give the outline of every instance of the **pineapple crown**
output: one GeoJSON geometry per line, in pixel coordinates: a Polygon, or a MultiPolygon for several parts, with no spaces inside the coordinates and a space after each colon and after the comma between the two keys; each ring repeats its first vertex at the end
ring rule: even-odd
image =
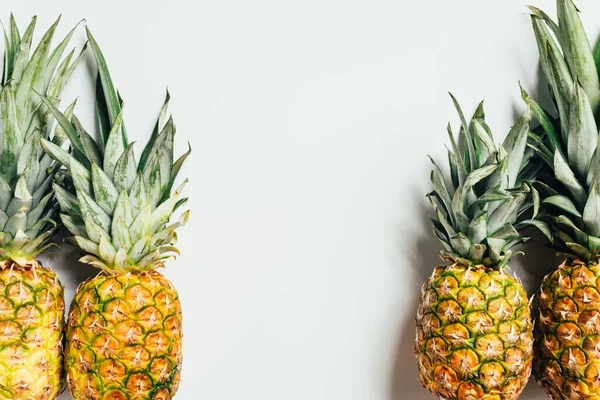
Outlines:
{"type": "Polygon", "coordinates": [[[600,85],[598,71],[600,60],[600,42],[593,53],[575,6],[571,0],[557,0],[558,23],[554,22],[546,13],[534,7],[530,7],[533,27],[540,54],[541,65],[560,118],[554,119],[549,112],[537,103],[522,89],[522,96],[541,125],[536,134],[531,134],[531,145],[547,165],[548,174],[540,174],[536,186],[540,189],[543,210],[538,217],[543,222],[538,225],[560,251],[570,257],[596,261],[600,256],[600,162],[599,133],[597,123],[600,104],[600,85]]]}
{"type": "Polygon", "coordinates": [[[176,223],[169,225],[172,214],[186,203],[187,199],[179,198],[185,182],[172,192],[177,174],[191,149],[174,162],[173,151],[175,129],[172,117],[166,119],[169,97],[168,93],[151,136],[138,163],[135,157],[133,143],[129,143],[123,121],[122,101],[114,86],[103,55],[91,33],[87,30],[88,40],[98,67],[96,98],[97,115],[100,129],[99,140],[95,141],[84,129],[75,116],[69,117],[56,109],[48,97],[41,96],[43,103],[50,109],[67,136],[71,144],[71,155],[55,143],[42,139],[42,146],[49,155],[65,167],[63,171],[66,178],[60,183],[54,185],[57,199],[62,209],[61,218],[64,224],[73,235],[73,241],[87,254],[79,260],[104,270],[122,273],[146,271],[162,266],[164,261],[180,253],[174,246],[177,238],[175,230],[186,223],[190,211],[185,211],[176,223]]]}
{"type": "MultiPolygon", "coordinates": [[[[74,27],[53,50],[51,44],[60,16],[43,36],[31,54],[32,40],[36,24],[34,16],[22,36],[11,13],[9,28],[4,30],[4,55],[0,103],[0,261],[10,260],[22,265],[28,263],[51,245],[50,239],[57,225],[54,219],[58,206],[52,192],[51,182],[56,169],[51,158],[44,154],[40,145],[40,137],[61,144],[65,136],[61,128],[51,129],[54,121],[47,107],[42,105],[35,91],[44,93],[56,107],[63,88],[78,64],[81,54],[75,57],[75,48],[62,58],[74,32],[74,27]]],[[[66,109],[72,110],[74,103],[66,109]]]]}
{"type": "Polygon", "coordinates": [[[538,211],[537,192],[528,183],[537,173],[540,166],[529,162],[534,152],[526,146],[531,117],[529,108],[511,129],[503,144],[496,144],[491,131],[485,120],[483,102],[479,104],[469,124],[455,98],[451,95],[461,121],[457,143],[449,123],[448,130],[451,146],[448,152],[452,193],[448,188],[446,179],[439,166],[431,159],[434,167],[431,173],[433,191],[427,195],[435,211],[436,218],[431,218],[434,232],[445,248],[441,253],[442,259],[467,266],[480,265],[500,269],[506,266],[512,254],[512,247],[527,240],[518,231],[539,222],[520,218],[523,213],[532,208],[534,214],[538,211]]]}

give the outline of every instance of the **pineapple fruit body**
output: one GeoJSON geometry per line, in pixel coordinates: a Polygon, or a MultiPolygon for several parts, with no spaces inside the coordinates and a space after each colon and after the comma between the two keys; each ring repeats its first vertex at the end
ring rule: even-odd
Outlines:
{"type": "Polygon", "coordinates": [[[416,322],[416,338],[415,351],[422,385],[435,395],[448,399],[472,400],[479,399],[494,399],[511,400],[516,399],[526,384],[531,372],[533,353],[533,327],[527,295],[522,285],[515,279],[502,271],[495,270],[482,266],[468,267],[454,264],[450,266],[438,266],[423,287],[416,322]]]}
{"type": "Polygon", "coordinates": [[[40,96],[44,105],[49,108],[74,148],[71,154],[52,141],[42,139],[41,143],[47,154],[60,164],[63,181],[57,180],[53,187],[61,209],[60,218],[72,235],[69,240],[80,247],[84,254],[79,260],[103,271],[99,275],[81,284],[72,302],[68,320],[65,360],[68,387],[74,399],[81,400],[167,400],[174,397],[179,385],[182,359],[182,315],[177,293],[170,282],[156,271],[178,255],[176,231],[188,221],[189,210],[183,211],[175,221],[171,221],[175,213],[187,203],[187,198],[179,198],[186,181],[174,189],[176,178],[191,149],[175,160],[173,152],[175,127],[172,116],[167,119],[169,98],[168,92],[154,128],[138,162],[135,155],[133,143],[129,142],[123,120],[122,101],[114,86],[103,55],[91,32],[86,28],[89,44],[98,66],[97,107],[100,129],[98,141],[93,139],[74,116],[70,117],[56,109],[51,98],[40,96]]]}
{"type": "Polygon", "coordinates": [[[496,143],[484,118],[483,103],[479,104],[469,125],[455,97],[452,97],[461,121],[458,141],[454,139],[450,125],[448,131],[452,146],[448,153],[451,174],[448,180],[434,159],[431,175],[433,190],[428,197],[435,211],[435,217],[431,217],[434,233],[444,247],[440,257],[450,265],[436,267],[423,287],[416,319],[415,353],[422,385],[436,396],[446,399],[475,400],[515,400],[524,388],[531,373],[533,352],[533,327],[527,295],[521,283],[505,272],[511,257],[520,253],[513,250],[515,246],[528,240],[522,233],[522,229],[535,222],[524,218],[525,212],[533,206],[534,214],[539,207],[539,201],[529,182],[537,175],[538,166],[531,162],[531,155],[526,145],[532,114],[529,107],[511,129],[501,145],[496,143]],[[465,146],[457,145],[462,141],[466,142],[465,146]]]}
{"type": "Polygon", "coordinates": [[[51,270],[43,267],[34,260],[23,266],[4,261],[0,267],[0,400],[53,400],[57,398],[63,386],[62,348],[64,313],[65,308],[64,304],[63,289],[55,273],[51,270]]]}
{"type": "Polygon", "coordinates": [[[600,398],[600,266],[596,263],[565,263],[544,278],[537,300],[539,311],[536,327],[538,333],[535,347],[536,357],[534,373],[538,382],[552,399],[561,399],[600,398]]]}
{"type": "MultiPolygon", "coordinates": [[[[60,107],[61,92],[79,63],[81,54],[75,55],[75,49],[66,52],[75,27],[56,46],[52,44],[60,18],[49,27],[36,44],[34,40],[37,18],[33,17],[25,30],[21,32],[12,14],[4,32],[4,53],[2,75],[0,82],[0,305],[0,400],[55,400],[63,387],[63,359],[62,350],[64,311],[63,289],[54,272],[41,266],[35,259],[53,245],[53,238],[58,226],[57,217],[59,209],[51,186],[59,166],[41,149],[40,140],[45,139],[62,146],[66,136],[54,123],[50,110],[40,103],[39,93],[52,98],[53,106],[60,107]]],[[[65,108],[66,115],[72,115],[75,102],[65,108]]]]}
{"type": "Polygon", "coordinates": [[[173,397],[179,385],[182,356],[182,314],[177,292],[169,281],[158,272],[151,272],[118,274],[102,273],[81,284],[71,304],[67,330],[66,365],[70,391],[75,399],[108,399],[113,400],[138,399],[167,400],[173,397]]]}
{"type": "Polygon", "coordinates": [[[534,373],[539,383],[552,399],[600,399],[600,343],[598,315],[600,311],[599,277],[600,239],[600,175],[598,127],[600,104],[600,84],[596,60],[600,45],[596,44],[594,52],[579,15],[579,11],[572,0],[556,0],[557,22],[552,21],[545,12],[530,6],[533,29],[540,54],[540,63],[559,115],[554,119],[552,110],[545,110],[522,89],[523,99],[534,112],[541,127],[529,136],[537,153],[546,164],[546,173],[539,174],[536,184],[539,188],[542,207],[536,224],[547,237],[558,252],[567,256],[568,260],[544,278],[537,297],[536,354],[534,373]]]}

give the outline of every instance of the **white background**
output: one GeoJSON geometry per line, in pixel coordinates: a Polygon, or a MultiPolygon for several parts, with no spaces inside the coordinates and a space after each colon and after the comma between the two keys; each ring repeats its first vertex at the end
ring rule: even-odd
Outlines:
{"type": "MultiPolygon", "coordinates": [[[[410,2],[393,0],[215,1],[12,1],[1,17],[6,21],[11,6],[23,28],[33,14],[39,14],[39,27],[44,29],[62,12],[61,35],[84,16],[104,51],[115,80],[125,100],[125,118],[131,138],[144,142],[150,133],[167,85],[171,89],[179,153],[190,140],[194,150],[180,176],[191,178],[186,193],[191,196],[192,219],[180,233],[181,258],[168,264],[166,274],[179,290],[184,309],[185,340],[183,380],[176,399],[345,400],[388,400],[433,398],[418,384],[413,352],[413,323],[419,287],[438,260],[439,247],[428,224],[429,154],[444,162],[447,120],[458,123],[446,91],[451,90],[470,114],[480,99],[486,98],[488,121],[500,141],[523,109],[517,85],[519,79],[532,94],[545,95],[539,82],[538,56],[523,0],[484,2],[479,0],[410,2]]],[[[87,127],[93,127],[92,66],[90,53],[63,96],[66,101],[80,95],[77,111],[87,127]]],[[[95,272],[77,263],[77,252],[67,245],[51,264],[58,270],[70,300],[78,283],[95,272]]],[[[514,262],[514,268],[530,291],[552,264],[551,252],[529,246],[528,256],[514,262]]],[[[580,0],[579,5],[593,41],[600,27],[600,4],[580,0]]],[[[522,398],[545,398],[532,380],[522,398]]],[[[554,15],[553,0],[535,0],[536,4],[554,15]]],[[[79,46],[85,39],[81,29],[74,40],[79,46]]]]}

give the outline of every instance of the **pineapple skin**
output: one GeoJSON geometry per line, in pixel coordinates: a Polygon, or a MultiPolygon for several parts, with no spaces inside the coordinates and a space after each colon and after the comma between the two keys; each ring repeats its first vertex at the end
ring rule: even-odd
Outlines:
{"type": "Polygon", "coordinates": [[[532,369],[533,347],[533,327],[527,295],[521,283],[506,273],[481,266],[467,267],[454,264],[449,266],[437,266],[428,281],[423,285],[417,314],[415,352],[419,369],[419,378],[422,385],[435,395],[447,399],[473,400],[478,399],[515,400],[526,385],[532,369]]]}
{"type": "Polygon", "coordinates": [[[52,270],[42,267],[36,260],[22,266],[7,261],[2,263],[0,271],[0,399],[27,400],[53,400],[57,398],[63,386],[63,362],[62,347],[65,306],[63,288],[56,275],[52,270]]]}
{"type": "Polygon", "coordinates": [[[535,346],[536,360],[534,367],[534,374],[539,384],[552,399],[600,399],[600,268],[598,263],[565,263],[544,278],[536,300],[539,311],[539,316],[536,326],[536,342],[535,346]]]}
{"type": "Polygon", "coordinates": [[[65,351],[65,361],[69,391],[75,399],[109,399],[113,400],[140,399],[166,400],[172,398],[178,390],[182,360],[182,313],[177,291],[165,277],[156,271],[120,274],[103,272],[80,285],[71,304],[67,328],[67,345],[65,351]]]}

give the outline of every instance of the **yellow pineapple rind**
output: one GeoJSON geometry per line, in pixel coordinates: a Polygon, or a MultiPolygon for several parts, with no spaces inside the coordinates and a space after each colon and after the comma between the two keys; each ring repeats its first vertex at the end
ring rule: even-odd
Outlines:
{"type": "Polygon", "coordinates": [[[536,301],[539,312],[536,325],[536,335],[539,339],[535,344],[536,361],[534,367],[534,373],[539,384],[552,399],[590,398],[600,395],[600,267],[597,263],[586,263],[576,260],[572,262],[565,262],[557,269],[546,276],[536,297],[536,301]]]}
{"type": "Polygon", "coordinates": [[[533,350],[533,327],[527,295],[521,283],[501,270],[495,270],[482,266],[468,267],[455,264],[448,266],[438,266],[423,287],[416,322],[415,353],[419,368],[419,378],[423,386],[435,395],[448,399],[466,400],[471,399],[488,399],[515,400],[524,388],[531,373],[533,350]]]}
{"type": "Polygon", "coordinates": [[[56,275],[51,269],[42,267],[37,261],[33,260],[22,266],[8,261],[0,263],[0,399],[54,400],[58,397],[63,386],[63,362],[62,347],[65,306],[63,288],[56,275]]]}
{"type": "Polygon", "coordinates": [[[179,384],[182,356],[182,314],[177,292],[169,281],[157,271],[125,274],[103,272],[81,284],[71,304],[67,327],[67,345],[65,352],[68,388],[75,399],[169,399],[175,395],[179,384]]]}

